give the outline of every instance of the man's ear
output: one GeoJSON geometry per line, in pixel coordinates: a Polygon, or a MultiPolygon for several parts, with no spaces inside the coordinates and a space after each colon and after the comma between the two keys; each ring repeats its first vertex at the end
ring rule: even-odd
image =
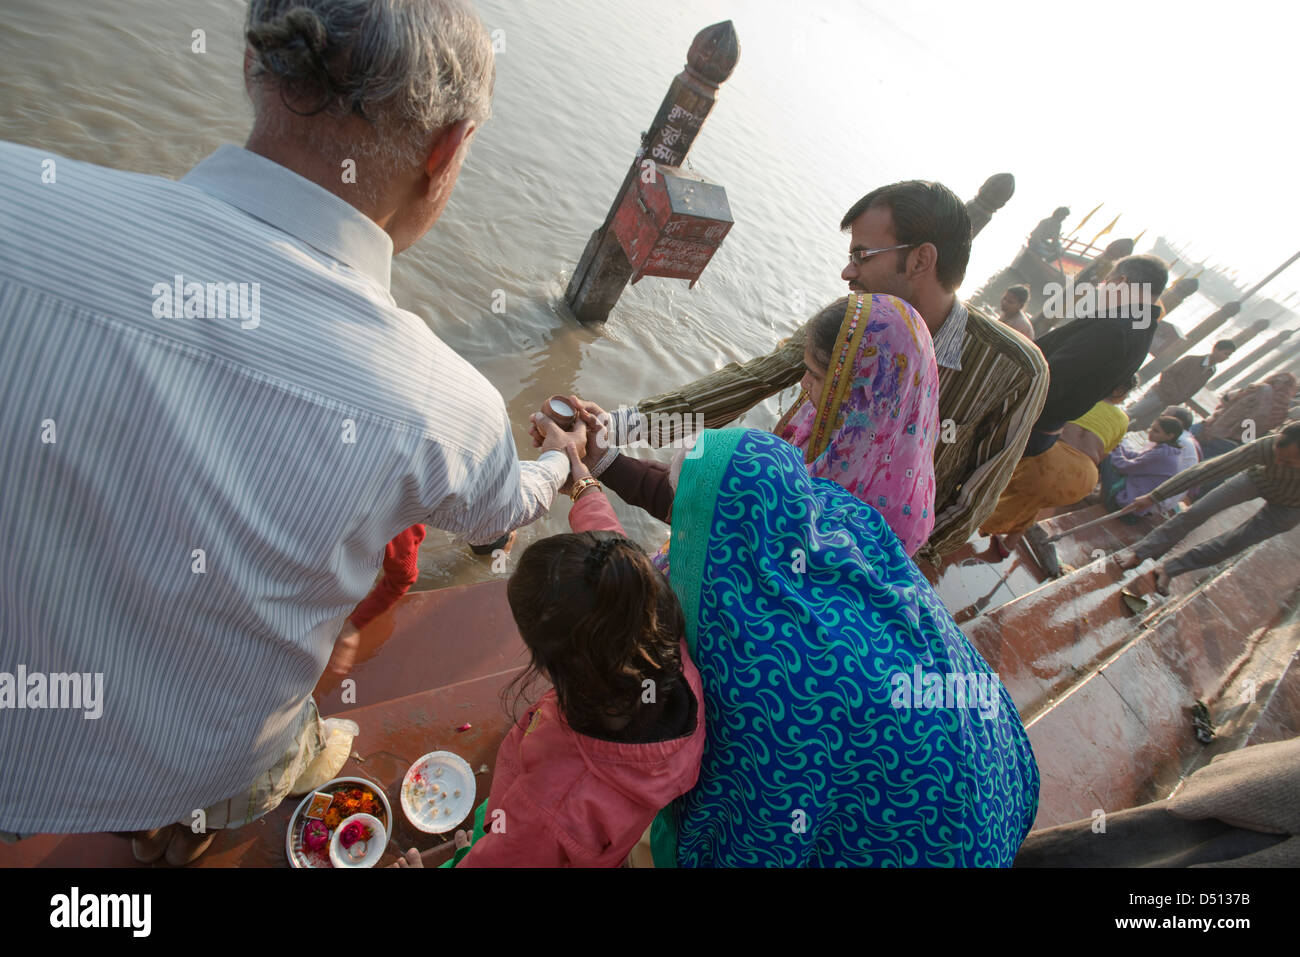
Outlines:
{"type": "Polygon", "coordinates": [[[476,124],[471,120],[463,120],[445,128],[437,133],[429,149],[424,168],[431,184],[441,182],[452,168],[456,157],[462,146],[469,143],[476,131],[476,124]]]}
{"type": "Polygon", "coordinates": [[[937,272],[937,247],[932,243],[927,242],[921,244],[914,250],[909,273],[913,276],[919,276],[929,272],[937,272]]]}

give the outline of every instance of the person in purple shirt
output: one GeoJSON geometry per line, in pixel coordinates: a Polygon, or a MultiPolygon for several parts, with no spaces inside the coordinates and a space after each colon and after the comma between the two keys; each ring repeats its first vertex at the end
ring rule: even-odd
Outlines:
{"type": "Polygon", "coordinates": [[[1121,508],[1149,492],[1180,471],[1182,453],[1178,441],[1184,430],[1180,420],[1172,416],[1162,416],[1148,429],[1148,438],[1154,445],[1140,452],[1135,452],[1120,444],[1103,463],[1100,471],[1103,492],[1108,510],[1121,508]]]}

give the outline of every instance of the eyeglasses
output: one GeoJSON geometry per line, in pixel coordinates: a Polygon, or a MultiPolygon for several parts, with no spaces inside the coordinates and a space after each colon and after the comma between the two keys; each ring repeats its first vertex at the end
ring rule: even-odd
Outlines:
{"type": "Polygon", "coordinates": [[[866,261],[872,257],[882,253],[909,248],[920,244],[916,243],[907,243],[876,249],[854,249],[850,251],[849,256],[850,262],[859,266],[863,265],[866,261]]]}

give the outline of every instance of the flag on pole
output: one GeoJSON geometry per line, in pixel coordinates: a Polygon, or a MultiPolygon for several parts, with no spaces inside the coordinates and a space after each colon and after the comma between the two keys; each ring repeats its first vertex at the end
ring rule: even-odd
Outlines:
{"type": "Polygon", "coordinates": [[[1067,238],[1074,238],[1094,213],[1098,211],[1104,204],[1104,202],[1099,204],[1087,214],[1084,217],[1074,229],[1067,238]]]}
{"type": "Polygon", "coordinates": [[[1116,225],[1121,214],[1117,214],[1115,218],[1090,241],[1089,246],[1094,246],[1100,237],[1109,233],[1116,225]]]}

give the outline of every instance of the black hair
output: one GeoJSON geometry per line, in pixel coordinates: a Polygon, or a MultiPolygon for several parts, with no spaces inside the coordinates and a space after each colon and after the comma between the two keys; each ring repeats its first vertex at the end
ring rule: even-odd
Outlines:
{"type": "Polygon", "coordinates": [[[1162,416],[1157,419],[1157,423],[1164,432],[1170,436],[1170,442],[1180,437],[1184,430],[1183,423],[1177,418],[1172,415],[1167,416],[1162,416]]]}
{"type": "Polygon", "coordinates": [[[833,351],[840,332],[848,305],[848,297],[842,297],[818,312],[811,321],[806,340],[806,345],[816,363],[824,370],[829,367],[833,351]]]}
{"type": "Polygon", "coordinates": [[[1290,446],[1295,446],[1300,445],[1300,421],[1294,421],[1283,425],[1279,433],[1279,444],[1290,446]]]}
{"type": "Polygon", "coordinates": [[[1225,350],[1230,353],[1235,351],[1237,347],[1234,341],[1230,339],[1223,339],[1215,343],[1214,350],[1225,350]]]}
{"type": "Polygon", "coordinates": [[[1157,257],[1147,254],[1139,254],[1125,257],[1116,262],[1109,278],[1123,277],[1130,283],[1144,284],[1150,287],[1152,300],[1162,294],[1168,282],[1168,270],[1164,262],[1157,257]]]}
{"type": "Polygon", "coordinates": [[[1030,291],[1027,286],[1018,284],[1007,288],[1004,292],[1010,294],[1019,301],[1022,308],[1028,302],[1030,295],[1030,291]]]}
{"type": "MultiPolygon", "coordinates": [[[[859,216],[870,208],[879,206],[889,209],[898,243],[913,245],[932,243],[937,250],[936,278],[947,291],[954,291],[965,277],[971,249],[972,227],[964,202],[942,183],[917,180],[911,180],[880,187],[868,193],[850,208],[841,221],[841,231],[848,231],[859,216]]],[[[907,250],[901,250],[900,263],[905,262],[907,250]]]]}
{"type": "Polygon", "coordinates": [[[516,688],[516,698],[538,677],[548,678],[555,690],[561,712],[571,729],[591,736],[608,737],[608,720],[631,719],[642,698],[645,680],[653,680],[656,698],[663,701],[683,678],[679,643],[685,631],[684,615],[669,583],[634,542],[610,531],[550,535],[527,547],[507,587],[507,597],[520,634],[531,655],[530,666],[507,687],[504,697],[516,688]]]}

